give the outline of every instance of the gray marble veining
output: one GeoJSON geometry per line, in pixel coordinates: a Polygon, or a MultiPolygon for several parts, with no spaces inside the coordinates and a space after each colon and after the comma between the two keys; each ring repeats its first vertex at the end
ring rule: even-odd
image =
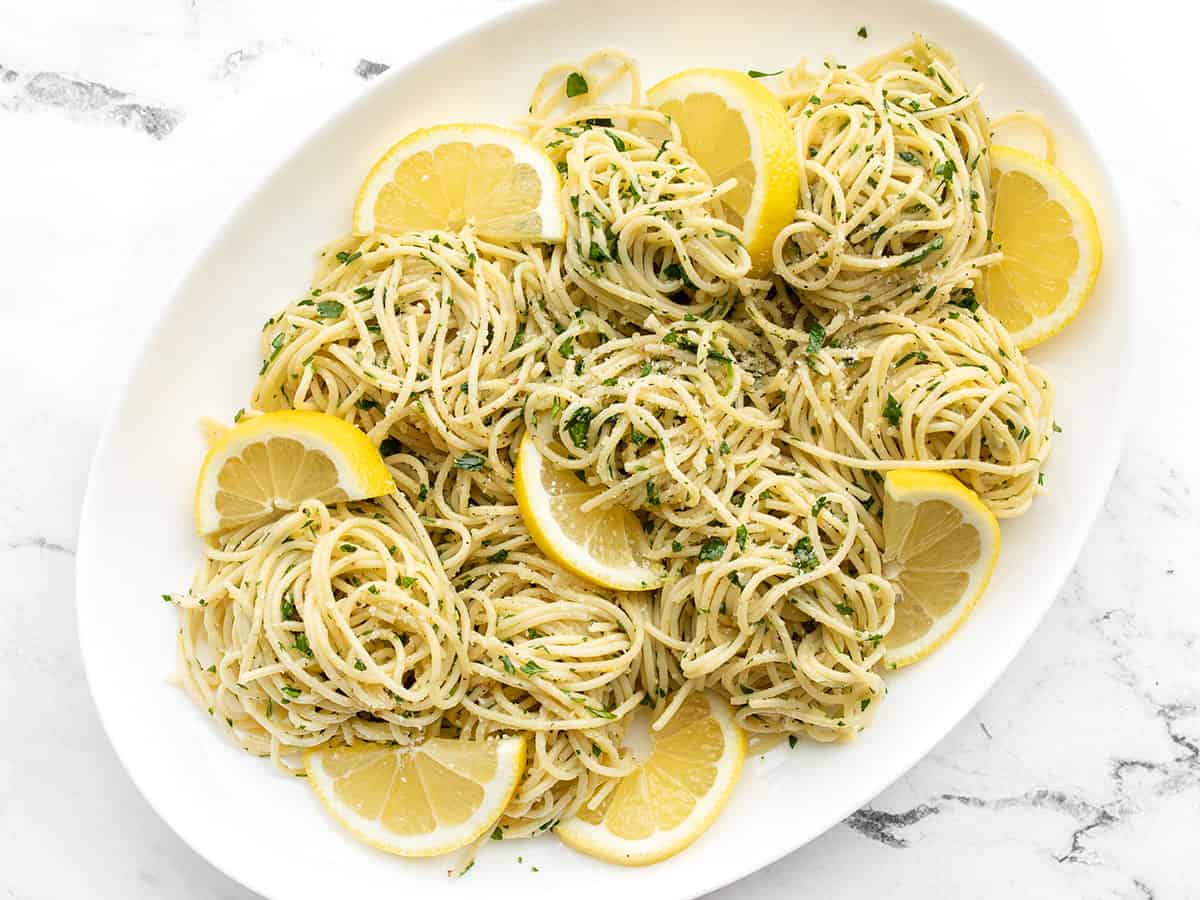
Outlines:
{"type": "Polygon", "coordinates": [[[82,120],[95,119],[109,121],[129,126],[155,139],[166,138],[178,123],[181,114],[162,105],[139,100],[129,93],[101,83],[82,79],[57,72],[43,71],[24,74],[11,69],[0,67],[0,109],[15,111],[36,106],[57,108],[82,120]]]}

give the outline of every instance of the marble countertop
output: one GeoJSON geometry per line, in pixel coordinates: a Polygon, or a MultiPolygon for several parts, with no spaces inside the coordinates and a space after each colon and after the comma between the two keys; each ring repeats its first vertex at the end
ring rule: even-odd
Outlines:
{"type": "MultiPolygon", "coordinates": [[[[0,226],[5,337],[0,383],[16,389],[0,437],[0,664],[0,895],[12,898],[245,898],[253,896],[194,855],[149,808],[118,764],[90,702],[75,641],[72,554],[89,459],[107,409],[159,305],[200,242],[274,157],[390,63],[509,5],[512,0],[446,0],[430,5],[394,0],[337,5],[227,0],[41,0],[35,7],[4,0],[0,4],[0,226]]],[[[821,838],[758,874],[715,894],[720,898],[925,896],[1163,898],[1200,896],[1194,858],[1200,845],[1200,461],[1194,362],[1200,312],[1191,264],[1200,234],[1200,184],[1193,172],[1200,127],[1194,114],[1193,36],[1200,17],[1161,0],[1132,17],[1124,0],[1079,5],[1012,0],[1003,4],[961,3],[1021,44],[1072,99],[1100,136],[1126,199],[1136,261],[1140,304],[1140,414],[1104,509],[1069,582],[1042,627],[985,700],[908,775],[821,838]]]]}

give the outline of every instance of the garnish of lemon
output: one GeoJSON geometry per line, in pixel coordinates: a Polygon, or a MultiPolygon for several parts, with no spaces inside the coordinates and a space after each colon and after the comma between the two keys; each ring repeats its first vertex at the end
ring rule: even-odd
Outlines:
{"type": "Polygon", "coordinates": [[[358,235],[376,232],[399,233],[429,229],[456,230],[472,224],[480,236],[498,241],[563,240],[566,225],[558,199],[561,183],[554,164],[542,149],[514,131],[487,124],[442,125],[415,131],[389,149],[374,165],[360,188],[355,205],[353,227],[358,235]]]}
{"type": "Polygon", "coordinates": [[[381,850],[407,857],[426,857],[452,852],[477,840],[493,828],[515,792],[526,767],[526,738],[518,736],[478,741],[432,739],[414,748],[369,744],[312,751],[304,756],[308,781],[329,813],[360,840],[381,850]]]}
{"type": "Polygon", "coordinates": [[[992,221],[992,244],[1003,253],[1003,260],[984,269],[981,300],[987,309],[1003,323],[1023,349],[1040,343],[1062,330],[1083,308],[1094,286],[1102,261],[1101,240],[1094,212],[1083,193],[1057,168],[1033,155],[1014,148],[993,145],[990,152],[995,200],[992,221]]]}
{"type": "Polygon", "coordinates": [[[708,68],[685,70],[658,83],[647,92],[648,103],[671,117],[680,129],[685,148],[707,172],[715,185],[733,177],[738,182],[734,190],[722,197],[730,221],[744,230],[755,273],[763,273],[771,269],[773,243],[778,232],[793,221],[798,199],[800,177],[795,138],[780,100],[758,81],[741,72],[708,68]]]}
{"type": "Polygon", "coordinates": [[[615,504],[584,510],[584,504],[602,492],[585,484],[571,472],[554,466],[546,460],[532,437],[527,433],[520,446],[515,476],[515,493],[520,513],[536,544],[551,559],[580,578],[607,588],[634,591],[650,590],[661,586],[664,577],[661,568],[644,558],[647,545],[643,529],[633,512],[615,504]]]}
{"type": "Polygon", "coordinates": [[[975,606],[989,583],[1001,547],[998,521],[975,493],[949,474],[934,471],[896,470],[886,473],[884,503],[884,574],[899,588],[894,624],[886,639],[885,666],[895,669],[924,659],[955,632],[975,606]]]}
{"type": "Polygon", "coordinates": [[[278,510],[293,509],[308,498],[330,503],[380,496],[395,491],[395,485],[376,446],[361,430],[337,416],[306,410],[283,410],[241,420],[235,426],[217,435],[202,464],[195,495],[195,524],[202,535],[262,520],[278,510]]]}
{"type": "Polygon", "coordinates": [[[693,842],[712,824],[728,799],[740,775],[746,752],[746,735],[735,725],[728,701],[711,693],[690,694],[670,721],[653,738],[653,746],[647,757],[593,809],[586,804],[575,816],[561,822],[555,831],[562,841],[574,849],[609,862],[631,866],[649,865],[675,855],[693,842]]]}

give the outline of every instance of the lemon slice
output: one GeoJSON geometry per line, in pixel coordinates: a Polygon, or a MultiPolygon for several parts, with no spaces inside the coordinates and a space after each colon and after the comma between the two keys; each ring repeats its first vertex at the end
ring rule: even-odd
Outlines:
{"type": "Polygon", "coordinates": [[[353,228],[358,235],[379,231],[397,233],[429,229],[458,230],[471,223],[481,236],[500,241],[542,240],[559,241],[565,235],[565,224],[558,198],[561,183],[553,162],[543,150],[516,132],[490,125],[444,125],[414,132],[388,150],[375,164],[361,186],[355,205],[353,228]]]}
{"type": "Polygon", "coordinates": [[[992,244],[1003,253],[1003,260],[984,269],[981,298],[986,308],[1002,322],[1022,349],[1038,344],[1062,330],[1083,308],[1095,284],[1102,261],[1101,241],[1094,212],[1084,195],[1056,167],[1022,150],[995,145],[991,149],[995,201],[992,222],[992,244]]]}
{"type": "Polygon", "coordinates": [[[395,485],[377,448],[363,432],[341,418],[316,411],[284,410],[246,419],[216,437],[202,465],[195,494],[195,521],[198,532],[206,534],[250,523],[268,516],[278,509],[292,509],[308,498],[330,503],[379,496],[395,491],[395,485]]]}
{"type": "Polygon", "coordinates": [[[655,589],[663,583],[663,571],[643,557],[647,547],[644,533],[636,516],[629,510],[614,504],[584,512],[581,506],[601,492],[585,485],[570,471],[559,469],[546,462],[533,439],[527,433],[520,446],[515,477],[515,494],[522,518],[539,548],[550,558],[574,574],[598,585],[618,590],[641,591],[655,589]]]}
{"type": "Polygon", "coordinates": [[[723,197],[729,220],[743,229],[756,274],[770,271],[772,260],[772,245],[779,231],[792,222],[798,202],[799,168],[795,139],[781,102],[765,86],[741,72],[706,68],[685,70],[660,82],[647,92],[647,102],[677,122],[686,150],[703,166],[715,185],[735,177],[738,186],[723,197]]]}
{"type": "Polygon", "coordinates": [[[308,781],[329,813],[360,840],[379,849],[402,856],[423,857],[452,852],[475,841],[491,830],[509,803],[525,770],[527,745],[524,736],[478,741],[432,739],[413,749],[371,744],[312,751],[304,756],[308,781]]]}
{"type": "Polygon", "coordinates": [[[710,693],[691,694],[654,740],[650,755],[631,773],[625,776],[595,810],[584,807],[575,816],[560,823],[555,832],[571,848],[613,863],[634,866],[656,863],[683,850],[708,828],[724,806],[739,778],[746,752],[746,735],[735,725],[728,701],[710,693]]]}
{"type": "Polygon", "coordinates": [[[898,469],[886,475],[884,506],[884,574],[899,587],[894,624],[886,640],[885,665],[894,669],[922,660],[955,632],[982,596],[993,572],[1000,547],[1000,528],[994,515],[970,489],[947,473],[898,469]]]}

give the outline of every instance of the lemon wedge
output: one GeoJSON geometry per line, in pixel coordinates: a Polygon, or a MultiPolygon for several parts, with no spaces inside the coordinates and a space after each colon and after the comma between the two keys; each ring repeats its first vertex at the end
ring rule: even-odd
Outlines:
{"type": "Polygon", "coordinates": [[[899,588],[894,624],[886,640],[885,665],[893,669],[912,664],[929,655],[961,625],[986,590],[1000,550],[1000,531],[996,518],[975,493],[952,476],[938,471],[894,470],[886,475],[884,503],[884,574],[899,588]]]}
{"type": "Polygon", "coordinates": [[[430,229],[458,230],[471,223],[482,237],[504,241],[540,240],[556,241],[564,239],[565,223],[558,197],[561,183],[554,164],[544,151],[518,133],[492,125],[466,124],[441,126],[415,131],[389,149],[375,164],[361,186],[355,205],[353,227],[359,235],[378,231],[396,233],[430,229]]]}
{"type": "Polygon", "coordinates": [[[981,299],[988,310],[1002,322],[1022,349],[1041,343],[1063,329],[1083,308],[1094,286],[1102,261],[1101,241],[1095,215],[1083,193],[1054,166],[1023,150],[993,145],[991,155],[995,201],[992,222],[992,244],[1003,253],[1003,260],[984,270],[981,299]]]}
{"type": "Polygon", "coordinates": [[[616,505],[584,511],[581,507],[600,493],[599,489],[585,485],[570,471],[560,469],[548,463],[532,438],[526,433],[519,449],[515,478],[515,493],[520,513],[536,544],[548,557],[579,577],[604,587],[620,590],[643,591],[658,588],[663,582],[663,571],[644,557],[647,543],[638,519],[631,511],[616,505]]]}
{"type": "Polygon", "coordinates": [[[338,417],[314,411],[284,410],[245,419],[217,436],[202,464],[195,495],[195,524],[201,535],[251,523],[282,509],[292,509],[308,498],[330,503],[380,496],[395,491],[395,485],[377,448],[362,431],[338,417]]]}
{"type": "Polygon", "coordinates": [[[631,774],[626,775],[594,810],[585,806],[573,817],[560,823],[555,832],[571,848],[613,863],[631,866],[647,865],[667,858],[686,848],[710,826],[724,806],[738,780],[746,753],[746,735],[735,725],[728,701],[711,693],[690,694],[673,717],[653,739],[653,749],[631,774]]]}
{"type": "Polygon", "coordinates": [[[513,796],[526,766],[526,739],[522,736],[480,741],[432,739],[412,749],[373,744],[310,751],[304,758],[308,781],[329,813],[360,840],[381,850],[406,857],[423,857],[448,853],[472,843],[493,828],[513,796]]]}
{"type": "Polygon", "coordinates": [[[792,222],[797,207],[800,178],[795,138],[780,100],[763,85],[741,72],[707,68],[685,70],[658,83],[647,92],[648,103],[672,118],[680,129],[685,148],[707,172],[715,185],[735,177],[738,186],[723,197],[729,220],[744,230],[755,273],[764,273],[771,268],[773,241],[780,230],[792,222]]]}

